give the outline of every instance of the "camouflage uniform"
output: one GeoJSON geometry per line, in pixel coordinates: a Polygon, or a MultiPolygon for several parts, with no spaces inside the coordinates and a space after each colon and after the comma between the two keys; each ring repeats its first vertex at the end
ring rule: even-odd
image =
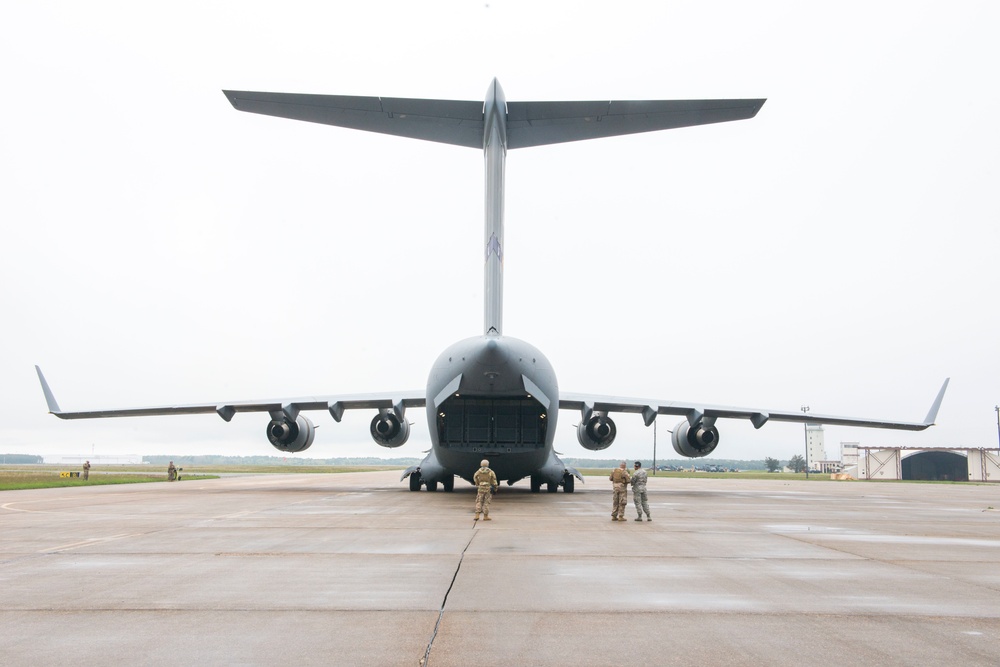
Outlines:
{"type": "Polygon", "coordinates": [[[647,479],[647,472],[640,467],[633,471],[631,479],[631,483],[633,494],[633,500],[637,513],[637,521],[641,521],[644,511],[646,515],[647,521],[651,520],[649,509],[646,489],[647,479]]]}
{"type": "Polygon", "coordinates": [[[616,468],[608,478],[613,482],[613,497],[612,520],[619,520],[624,521],[624,512],[627,505],[627,489],[626,485],[630,480],[628,472],[622,468],[616,468]]]}
{"type": "Polygon", "coordinates": [[[83,465],[83,480],[88,480],[89,478],[89,471],[91,466],[88,460],[83,465]]]}
{"type": "Polygon", "coordinates": [[[495,473],[485,465],[487,462],[483,461],[484,465],[474,474],[473,480],[478,489],[475,512],[475,519],[478,520],[481,512],[483,515],[484,520],[489,520],[489,508],[492,491],[497,487],[498,483],[495,473]]]}
{"type": "Polygon", "coordinates": [[[175,481],[177,477],[177,472],[174,464],[170,461],[167,472],[167,481],[175,481]]]}

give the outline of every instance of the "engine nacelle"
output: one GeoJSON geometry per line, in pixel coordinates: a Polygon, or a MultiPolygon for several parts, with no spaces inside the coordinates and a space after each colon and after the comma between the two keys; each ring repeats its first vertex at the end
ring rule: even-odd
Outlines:
{"type": "Polygon", "coordinates": [[[588,420],[581,421],[577,428],[578,441],[583,447],[591,451],[599,451],[607,448],[614,442],[617,432],[615,422],[604,414],[596,413],[588,420]]]}
{"type": "Polygon", "coordinates": [[[315,428],[312,422],[306,416],[298,415],[294,421],[290,421],[286,418],[271,421],[267,428],[267,437],[271,444],[277,449],[284,452],[296,453],[308,449],[314,440],[315,428]]]}
{"type": "Polygon", "coordinates": [[[371,422],[370,429],[371,434],[376,443],[384,447],[393,448],[403,445],[407,440],[410,434],[409,423],[404,419],[399,419],[392,411],[376,415],[371,422]]]}
{"type": "Polygon", "coordinates": [[[682,456],[690,458],[704,457],[713,452],[717,447],[719,440],[719,433],[715,426],[706,426],[700,422],[695,427],[691,427],[689,422],[685,420],[678,424],[672,434],[672,444],[675,451],[682,456]]]}

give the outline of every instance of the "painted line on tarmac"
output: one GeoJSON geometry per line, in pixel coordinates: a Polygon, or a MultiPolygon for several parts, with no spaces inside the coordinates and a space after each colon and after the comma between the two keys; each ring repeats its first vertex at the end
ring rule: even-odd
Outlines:
{"type": "Polygon", "coordinates": [[[82,547],[95,545],[129,537],[141,535],[143,533],[131,533],[129,534],[122,534],[111,536],[104,538],[92,538],[82,541],[40,550],[36,553],[52,553],[71,550],[82,547]]]}
{"type": "MultiPolygon", "coordinates": [[[[76,507],[66,509],[50,510],[45,510],[29,509],[14,507],[14,505],[37,503],[45,503],[62,502],[80,500],[86,498],[93,498],[96,496],[86,496],[78,495],[76,496],[61,496],[54,498],[43,498],[28,500],[14,501],[0,505],[0,509],[15,512],[41,513],[56,514],[63,514],[69,511],[80,509],[76,507]]],[[[133,494],[123,493],[116,493],[112,494],[102,494],[98,497],[102,499],[111,498],[118,496],[130,496],[133,494]]]]}

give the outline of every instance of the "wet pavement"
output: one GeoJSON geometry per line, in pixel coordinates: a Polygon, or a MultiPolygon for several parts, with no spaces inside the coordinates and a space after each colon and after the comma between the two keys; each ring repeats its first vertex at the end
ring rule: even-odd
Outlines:
{"type": "Polygon", "coordinates": [[[630,500],[628,522],[610,522],[611,482],[590,476],[573,494],[530,494],[526,484],[502,489],[493,502],[493,522],[472,522],[475,491],[460,481],[454,493],[410,493],[396,471],[326,475],[272,475],[167,483],[0,492],[0,657],[8,665],[117,664],[322,665],[463,665],[472,662],[507,665],[1000,665],[1000,510],[999,486],[815,481],[650,478],[651,522],[636,523],[630,500]]]}

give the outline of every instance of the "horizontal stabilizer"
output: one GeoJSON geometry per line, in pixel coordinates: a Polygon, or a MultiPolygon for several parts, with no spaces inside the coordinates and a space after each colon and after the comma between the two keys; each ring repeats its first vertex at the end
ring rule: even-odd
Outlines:
{"type": "Polygon", "coordinates": [[[765,103],[766,99],[737,99],[733,100],[674,100],[575,102],[508,102],[507,132],[509,149],[575,141],[747,119],[754,117],[765,103]]]}
{"type": "MultiPolygon", "coordinates": [[[[233,106],[241,111],[480,149],[484,147],[484,102],[424,99],[234,91],[223,91],[233,106]]],[[[597,101],[506,102],[507,149],[521,148],[754,118],[766,99],[737,99],[732,100],[645,100],[597,101]]]]}
{"type": "Polygon", "coordinates": [[[241,111],[373,132],[482,149],[484,130],[483,102],[306,94],[230,91],[223,91],[233,106],[241,111]]]}

